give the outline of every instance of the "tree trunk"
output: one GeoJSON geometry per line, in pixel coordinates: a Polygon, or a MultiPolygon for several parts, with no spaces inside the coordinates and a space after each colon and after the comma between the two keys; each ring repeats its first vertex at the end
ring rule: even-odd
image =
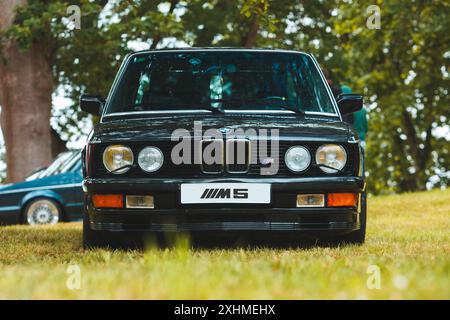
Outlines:
{"type": "MultiPolygon", "coordinates": [[[[150,47],[151,51],[152,50],[156,49],[158,44],[162,39],[162,34],[160,33],[158,33],[154,38],[150,47]]],[[[170,3],[170,7],[168,12],[168,16],[172,14],[175,8],[179,1],[180,0],[171,0],[170,3]]]]}
{"type": "Polygon", "coordinates": [[[259,25],[258,18],[255,14],[251,23],[250,28],[248,32],[243,39],[242,44],[244,47],[249,48],[253,47],[255,44],[258,33],[259,25]]]}
{"type": "MultiPolygon", "coordinates": [[[[49,121],[51,112],[53,85],[51,66],[47,58],[45,44],[34,43],[31,48],[25,52],[21,52],[17,44],[13,41],[8,41],[3,48],[3,54],[6,59],[5,63],[0,62],[0,88],[1,126],[4,137],[6,150],[7,178],[8,182],[14,182],[21,181],[28,174],[38,167],[49,165],[52,159],[51,148],[51,133],[49,121]]],[[[14,6],[26,4],[27,0],[1,0],[0,5],[0,32],[6,29],[14,22],[14,6]]]]}
{"type": "Polygon", "coordinates": [[[265,14],[267,9],[264,4],[265,3],[261,2],[258,9],[253,12],[248,31],[247,32],[243,37],[241,41],[241,45],[244,47],[249,48],[254,47],[257,39],[259,28],[260,28],[261,16],[265,14]]]}

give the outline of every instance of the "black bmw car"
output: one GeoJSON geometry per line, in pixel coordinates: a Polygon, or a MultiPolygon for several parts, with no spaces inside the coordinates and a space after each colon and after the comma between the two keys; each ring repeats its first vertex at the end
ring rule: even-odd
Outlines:
{"type": "Polygon", "coordinates": [[[259,233],[273,238],[283,235],[326,237],[349,243],[364,243],[366,227],[366,200],[363,170],[363,156],[357,135],[349,125],[342,121],[342,116],[359,110],[362,106],[362,96],[355,94],[341,95],[335,99],[314,57],[306,53],[285,50],[210,48],[141,51],[131,54],[125,58],[106,100],[100,97],[83,95],[80,99],[81,110],[101,115],[101,122],[93,129],[83,153],[84,174],[83,189],[85,194],[84,217],[84,246],[108,245],[125,239],[131,234],[179,232],[220,234],[259,233]]]}

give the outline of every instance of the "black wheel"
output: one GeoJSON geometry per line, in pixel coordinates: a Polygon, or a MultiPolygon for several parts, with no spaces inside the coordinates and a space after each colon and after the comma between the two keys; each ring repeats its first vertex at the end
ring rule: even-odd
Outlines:
{"type": "Polygon", "coordinates": [[[361,196],[361,212],[359,217],[360,219],[360,229],[354,231],[348,234],[334,238],[332,242],[339,244],[363,244],[365,241],[366,230],[367,208],[367,204],[366,193],[364,192],[361,196]]]}
{"type": "Polygon", "coordinates": [[[99,231],[91,229],[88,215],[84,212],[83,219],[83,249],[103,248],[120,249],[124,249],[133,248],[140,245],[140,242],[136,240],[133,236],[127,233],[122,232],[118,233],[107,231],[99,231]]]}
{"type": "Polygon", "coordinates": [[[47,198],[37,198],[30,201],[26,206],[23,212],[23,223],[30,225],[34,225],[55,224],[62,220],[62,210],[60,205],[55,201],[51,199],[47,198]]]}
{"type": "Polygon", "coordinates": [[[94,248],[98,248],[112,246],[112,244],[108,236],[104,234],[104,232],[93,230],[90,227],[89,219],[88,215],[84,212],[83,219],[83,248],[85,249],[94,248]]]}

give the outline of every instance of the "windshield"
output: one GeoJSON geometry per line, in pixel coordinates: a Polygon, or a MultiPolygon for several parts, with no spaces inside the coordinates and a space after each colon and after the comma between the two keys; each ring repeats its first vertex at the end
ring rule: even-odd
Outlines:
{"type": "Polygon", "coordinates": [[[256,111],[271,110],[289,110],[297,112],[316,112],[335,113],[333,106],[325,86],[313,61],[309,55],[283,52],[233,51],[175,51],[173,52],[157,52],[140,54],[131,57],[109,103],[106,113],[137,112],[141,111],[192,110],[204,109],[213,112],[248,110],[256,111]]]}
{"type": "Polygon", "coordinates": [[[41,171],[35,177],[33,173],[33,175],[27,178],[27,180],[31,180],[35,179],[42,178],[58,174],[65,173],[71,170],[74,166],[80,159],[80,152],[76,151],[70,151],[59,154],[49,167],[41,171]]]}

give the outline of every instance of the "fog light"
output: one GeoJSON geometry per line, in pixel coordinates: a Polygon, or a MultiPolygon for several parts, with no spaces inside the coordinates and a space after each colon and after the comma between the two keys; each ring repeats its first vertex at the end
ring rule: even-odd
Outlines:
{"type": "Polygon", "coordinates": [[[297,207],[324,207],[324,203],[325,203],[323,194],[298,194],[297,197],[297,207]]]}
{"type": "Polygon", "coordinates": [[[332,194],[328,194],[328,198],[327,205],[329,207],[356,207],[357,205],[358,197],[356,193],[330,193],[332,194]]]}
{"type": "Polygon", "coordinates": [[[92,202],[95,208],[123,208],[123,196],[121,195],[110,194],[105,195],[101,194],[94,194],[92,197],[92,202]]]}
{"type": "Polygon", "coordinates": [[[126,208],[145,208],[150,209],[154,208],[154,200],[153,196],[147,195],[148,196],[131,195],[127,195],[126,198],[126,208]]]}

